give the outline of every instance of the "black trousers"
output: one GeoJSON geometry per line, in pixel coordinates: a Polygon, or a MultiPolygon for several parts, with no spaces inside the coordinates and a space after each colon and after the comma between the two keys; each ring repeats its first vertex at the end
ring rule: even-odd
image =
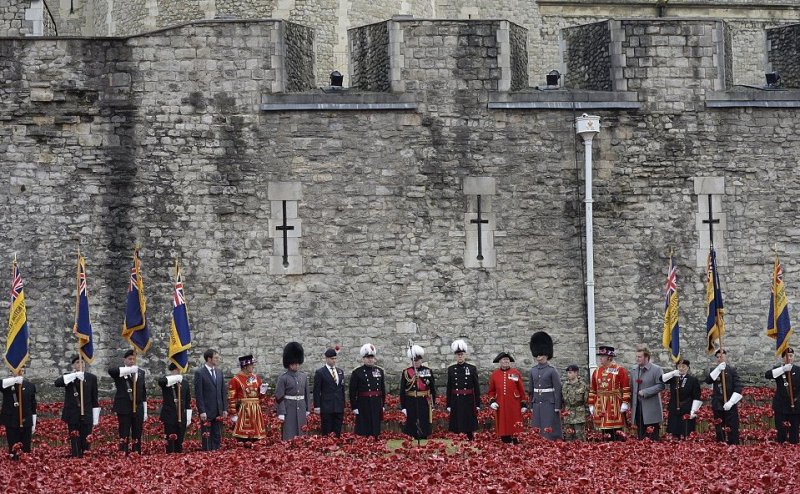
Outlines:
{"type": "Polygon", "coordinates": [[[798,444],[798,429],[800,425],[800,415],[796,414],[787,414],[779,411],[775,411],[774,419],[777,432],[777,441],[780,443],[786,442],[787,438],[791,444],[798,444]]]}
{"type": "Polygon", "coordinates": [[[216,420],[216,417],[212,418],[208,418],[205,422],[201,421],[201,443],[203,451],[212,451],[220,449],[221,444],[222,422],[216,420]]]}
{"type": "Polygon", "coordinates": [[[78,422],[69,422],[67,423],[71,453],[71,457],[82,457],[84,452],[90,448],[87,438],[91,433],[93,428],[91,416],[84,419],[78,422]]]}
{"type": "Polygon", "coordinates": [[[31,449],[32,429],[30,419],[26,419],[23,427],[6,426],[6,431],[9,453],[13,458],[17,458],[18,456],[15,452],[14,445],[18,443],[22,443],[22,452],[30,453],[31,449]]]}
{"type": "Polygon", "coordinates": [[[637,407],[635,420],[637,428],[637,436],[640,440],[647,437],[654,441],[658,441],[660,434],[660,424],[644,424],[642,405],[640,401],[637,407]],[[652,428],[651,432],[646,431],[648,428],[652,428]]]}
{"type": "Polygon", "coordinates": [[[332,433],[336,435],[336,437],[340,437],[342,429],[343,419],[344,414],[341,412],[337,413],[320,413],[321,423],[322,435],[328,435],[332,433]]]}
{"type": "Polygon", "coordinates": [[[118,428],[120,441],[119,450],[129,453],[129,443],[132,438],[133,442],[133,451],[141,453],[141,441],[143,425],[143,410],[140,405],[137,409],[136,414],[126,414],[118,413],[118,428]]]}
{"type": "Polygon", "coordinates": [[[719,423],[715,424],[716,440],[719,442],[726,442],[732,445],[739,445],[739,421],[738,410],[735,405],[730,411],[718,410],[713,410],[714,419],[719,419],[719,423]]]}
{"type": "Polygon", "coordinates": [[[186,429],[186,422],[176,423],[164,423],[164,431],[166,442],[166,453],[183,453],[183,445],[186,429]]]}

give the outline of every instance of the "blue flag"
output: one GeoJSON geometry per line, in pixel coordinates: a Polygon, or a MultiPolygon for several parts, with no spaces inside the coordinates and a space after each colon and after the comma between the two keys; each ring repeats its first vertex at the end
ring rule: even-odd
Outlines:
{"type": "Polygon", "coordinates": [[[94,353],[92,327],[90,320],[85,258],[79,254],[78,258],[77,279],[77,294],[75,322],[73,328],[73,332],[76,336],[78,340],[78,349],[82,359],[86,362],[91,364],[94,359],[94,353]]]}
{"type": "Polygon", "coordinates": [[[178,367],[181,373],[185,373],[188,367],[188,351],[191,347],[191,335],[188,317],[188,309],[186,303],[182,274],[179,266],[176,266],[176,274],[175,289],[173,297],[173,306],[169,347],[168,352],[169,359],[178,367]]]}
{"type": "Polygon", "coordinates": [[[724,319],[724,311],[722,295],[716,261],[716,253],[712,246],[708,258],[706,293],[707,323],[706,321],[707,333],[707,352],[711,354],[715,353],[717,346],[721,344],[725,332],[724,319]]]}
{"type": "Polygon", "coordinates": [[[29,358],[29,331],[27,321],[26,309],[22,278],[15,258],[13,262],[13,276],[11,294],[11,302],[8,329],[4,359],[6,363],[16,375],[25,364],[29,358]]]}
{"type": "Polygon", "coordinates": [[[680,348],[679,335],[680,331],[678,317],[678,300],[677,277],[677,267],[673,258],[670,256],[670,265],[665,290],[666,294],[665,305],[664,322],[662,338],[662,343],[663,347],[669,350],[673,362],[678,362],[680,359],[680,348]]]}
{"type": "Polygon", "coordinates": [[[123,324],[122,335],[133,347],[138,353],[145,353],[149,348],[151,344],[150,331],[146,315],[146,305],[143,282],[139,257],[138,249],[133,251],[134,265],[131,271],[126,307],[125,320],[123,324]]]}
{"type": "Polygon", "coordinates": [[[793,331],[791,326],[788,303],[784,285],[782,267],[776,254],[773,272],[772,283],[772,288],[767,325],[767,335],[776,340],[776,356],[781,356],[784,351],[789,345],[789,341],[793,331]]]}

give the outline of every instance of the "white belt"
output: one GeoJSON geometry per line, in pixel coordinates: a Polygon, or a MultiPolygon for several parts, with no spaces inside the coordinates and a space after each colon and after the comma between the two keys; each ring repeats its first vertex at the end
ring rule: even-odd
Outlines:
{"type": "Polygon", "coordinates": [[[305,396],[301,395],[297,396],[293,395],[286,395],[288,396],[284,396],[284,399],[290,400],[301,401],[305,399],[305,396]]]}
{"type": "Polygon", "coordinates": [[[556,390],[553,388],[534,388],[533,391],[535,393],[542,393],[549,392],[553,392],[556,390]]]}

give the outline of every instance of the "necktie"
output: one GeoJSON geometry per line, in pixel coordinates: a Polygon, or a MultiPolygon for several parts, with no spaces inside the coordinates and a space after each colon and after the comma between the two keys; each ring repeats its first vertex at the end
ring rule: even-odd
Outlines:
{"type": "Polygon", "coordinates": [[[211,372],[211,376],[213,381],[216,382],[215,370],[212,368],[210,372],[211,372]]]}
{"type": "Polygon", "coordinates": [[[334,380],[337,385],[338,385],[338,375],[336,371],[335,372],[335,368],[331,367],[329,369],[334,380]]]}

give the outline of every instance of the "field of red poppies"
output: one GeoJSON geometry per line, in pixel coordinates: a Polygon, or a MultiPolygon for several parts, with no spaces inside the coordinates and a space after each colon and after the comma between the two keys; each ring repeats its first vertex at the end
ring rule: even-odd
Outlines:
{"type": "MultiPolygon", "coordinates": [[[[33,452],[14,462],[2,455],[0,470],[4,476],[4,492],[110,492],[114,493],[163,492],[484,492],[546,492],[739,493],[798,493],[796,481],[800,479],[800,446],[776,444],[770,402],[772,390],[765,388],[746,388],[741,409],[743,446],[728,446],[715,443],[709,407],[701,408],[699,432],[689,440],[603,442],[599,434],[589,432],[589,443],[550,442],[540,439],[534,430],[524,433],[519,445],[502,445],[491,431],[492,411],[485,407],[480,416],[484,429],[472,443],[446,432],[446,412],[436,411],[437,429],[436,439],[418,446],[399,432],[403,419],[392,397],[387,408],[385,429],[380,442],[346,434],[339,440],[314,435],[320,423],[312,414],[307,435],[289,442],[279,442],[279,427],[269,398],[263,402],[269,418],[270,438],[256,444],[242,444],[225,437],[222,451],[211,453],[200,452],[197,420],[191,425],[183,455],[165,455],[161,425],[152,401],[142,455],[124,456],[117,451],[116,422],[108,403],[103,403],[103,416],[92,437],[92,450],[82,459],[68,458],[67,429],[58,418],[60,403],[40,405],[33,452]]],[[[0,443],[5,447],[4,431],[0,443]]]]}

